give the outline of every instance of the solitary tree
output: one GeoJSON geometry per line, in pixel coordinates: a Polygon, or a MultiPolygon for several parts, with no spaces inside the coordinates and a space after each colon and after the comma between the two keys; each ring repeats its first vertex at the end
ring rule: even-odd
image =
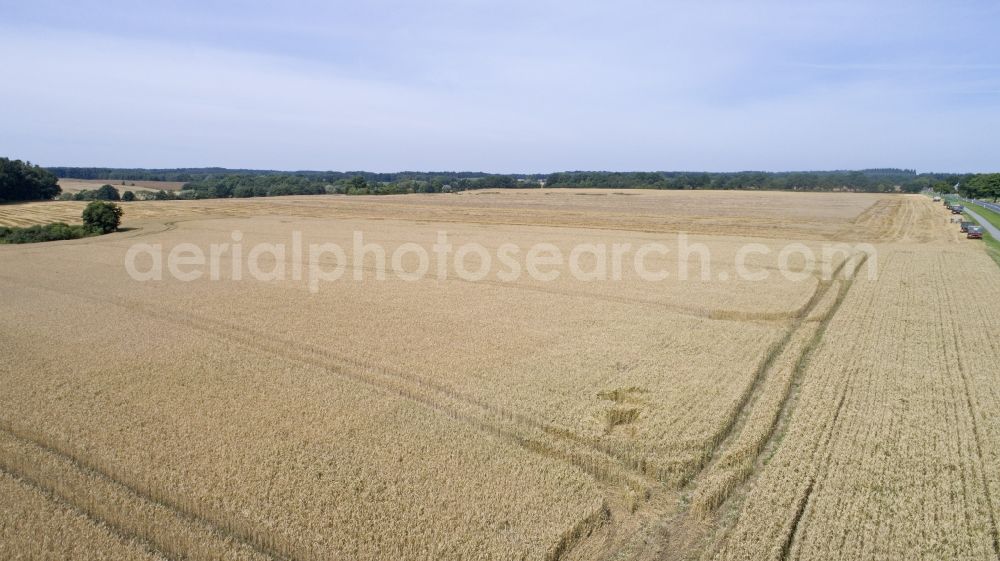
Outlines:
{"type": "Polygon", "coordinates": [[[122,214],[122,208],[113,203],[101,201],[91,201],[83,211],[82,216],[84,226],[95,233],[105,234],[116,231],[119,227],[122,214]]]}

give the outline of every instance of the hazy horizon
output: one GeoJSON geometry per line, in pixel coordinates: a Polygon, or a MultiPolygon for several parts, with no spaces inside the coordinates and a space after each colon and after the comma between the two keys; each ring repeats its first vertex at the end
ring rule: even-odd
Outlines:
{"type": "Polygon", "coordinates": [[[495,173],[545,173],[569,170],[803,171],[903,167],[932,172],[996,172],[996,130],[1000,129],[1000,38],[993,31],[1000,19],[1000,6],[989,2],[878,2],[644,3],[435,1],[418,5],[407,2],[242,4],[180,2],[164,7],[121,2],[43,0],[7,5],[0,27],[0,59],[11,79],[0,91],[4,125],[0,130],[0,154],[49,166],[145,168],[211,167],[288,170],[471,170],[495,173]]]}

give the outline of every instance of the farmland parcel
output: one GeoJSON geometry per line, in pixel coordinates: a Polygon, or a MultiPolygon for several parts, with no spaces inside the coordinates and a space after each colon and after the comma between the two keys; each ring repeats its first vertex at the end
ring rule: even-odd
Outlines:
{"type": "MultiPolygon", "coordinates": [[[[8,500],[0,510],[0,556],[7,558],[377,559],[595,559],[607,557],[650,559],[996,558],[1000,476],[997,380],[1000,271],[977,244],[957,236],[940,206],[917,196],[801,193],[514,190],[389,197],[280,197],[263,200],[153,201],[124,204],[126,231],[102,238],[0,249],[0,483],[8,500]],[[378,251],[356,256],[355,235],[391,256],[407,243],[430,249],[444,231],[454,248],[473,243],[498,256],[506,243],[525,249],[544,242],[566,256],[582,244],[605,247],[659,244],[672,250],[645,255],[645,269],[670,273],[652,282],[628,267],[616,279],[505,277],[492,269],[473,281],[454,273],[379,277],[378,251]],[[216,275],[138,281],[124,266],[137,244],[167,252],[183,244],[219,248],[216,275]],[[340,279],[309,286],[307,253],[258,254],[257,269],[289,272],[261,281],[248,264],[251,247],[293,245],[297,239],[343,247],[348,269],[340,279]],[[790,259],[781,258],[790,243],[801,249],[790,259]],[[812,269],[801,247],[820,261],[812,269]]],[[[0,206],[0,225],[28,225],[78,217],[82,202],[48,202],[0,206]]],[[[583,270],[600,270],[600,254],[581,257],[583,270]]],[[[468,254],[464,267],[476,270],[484,254],[468,254]]],[[[412,251],[400,264],[409,272],[419,268],[412,251]]]]}

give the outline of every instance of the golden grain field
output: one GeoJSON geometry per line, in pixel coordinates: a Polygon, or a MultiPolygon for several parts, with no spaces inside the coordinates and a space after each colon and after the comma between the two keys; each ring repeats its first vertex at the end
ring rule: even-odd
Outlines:
{"type": "MultiPolygon", "coordinates": [[[[942,208],[919,196],[830,193],[515,190],[383,197],[327,196],[124,203],[123,232],[79,240],[0,248],[0,489],[0,558],[330,559],[996,559],[1000,497],[1000,366],[1000,271],[976,243],[956,236],[942,208]],[[547,281],[489,273],[479,279],[377,277],[378,256],[355,259],[352,238],[358,232],[390,254],[407,243],[430,248],[444,231],[451,244],[476,243],[491,252],[545,242],[569,255],[577,245],[673,244],[680,233],[710,254],[650,254],[651,269],[706,271],[684,280],[677,273],[652,283],[628,269],[615,281],[584,281],[566,274],[547,281]],[[260,244],[337,243],[351,263],[342,279],[313,287],[293,275],[266,282],[234,277],[245,256],[223,255],[218,279],[136,281],[123,266],[135,244],[164,247],[237,243],[249,249],[260,244]],[[878,251],[820,257],[834,277],[808,272],[793,281],[778,269],[806,270],[803,259],[780,263],[780,249],[794,242],[819,254],[826,245],[863,243],[878,251]],[[761,248],[745,264],[771,275],[766,281],[742,279],[736,261],[746,243],[761,248]]],[[[0,206],[0,226],[75,220],[85,203],[49,202],[0,206]]],[[[260,260],[265,270],[302,271],[303,255],[260,260]]],[[[600,267],[598,258],[584,257],[584,268],[600,267]]]]}

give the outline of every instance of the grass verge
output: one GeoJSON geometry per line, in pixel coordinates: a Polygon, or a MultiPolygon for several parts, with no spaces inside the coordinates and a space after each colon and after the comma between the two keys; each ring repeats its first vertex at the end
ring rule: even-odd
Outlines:
{"type": "MultiPolygon", "coordinates": [[[[972,207],[974,211],[989,222],[995,227],[1000,228],[1000,214],[987,208],[974,203],[966,202],[965,205],[972,207]]],[[[983,235],[983,239],[989,254],[1000,267],[1000,241],[992,236],[989,232],[984,229],[983,235]]],[[[965,214],[968,220],[978,222],[975,218],[965,214]]]]}

